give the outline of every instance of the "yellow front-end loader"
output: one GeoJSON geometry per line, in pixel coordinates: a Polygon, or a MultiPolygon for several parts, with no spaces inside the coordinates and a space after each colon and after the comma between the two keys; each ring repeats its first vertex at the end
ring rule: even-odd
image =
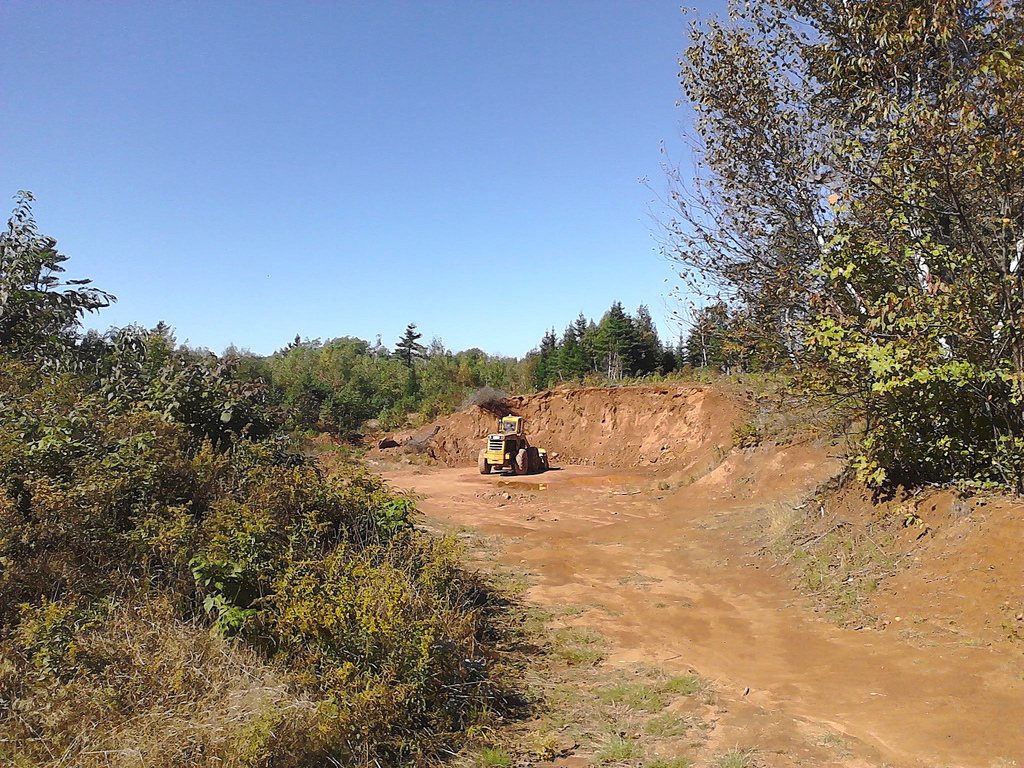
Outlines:
{"type": "Polygon", "coordinates": [[[481,474],[488,474],[495,470],[511,470],[518,475],[549,470],[548,454],[546,450],[530,445],[524,431],[524,418],[516,416],[505,416],[498,421],[498,432],[488,435],[486,447],[478,453],[478,467],[481,474]]]}

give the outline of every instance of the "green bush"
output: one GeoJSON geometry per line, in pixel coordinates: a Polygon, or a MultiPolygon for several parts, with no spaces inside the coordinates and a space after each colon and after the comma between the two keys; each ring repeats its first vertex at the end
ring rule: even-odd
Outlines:
{"type": "MultiPolygon", "coordinates": [[[[402,763],[439,752],[495,703],[496,690],[489,663],[484,591],[460,568],[455,546],[415,530],[413,502],[390,492],[379,478],[349,463],[327,478],[313,461],[284,452],[274,441],[253,442],[244,431],[220,441],[177,412],[106,396],[87,376],[44,374],[34,366],[0,359],[0,656],[0,752],[18,765],[44,765],[61,753],[74,765],[139,764],[277,765],[402,763]]],[[[192,384],[217,389],[218,381],[197,377],[192,384]]]]}

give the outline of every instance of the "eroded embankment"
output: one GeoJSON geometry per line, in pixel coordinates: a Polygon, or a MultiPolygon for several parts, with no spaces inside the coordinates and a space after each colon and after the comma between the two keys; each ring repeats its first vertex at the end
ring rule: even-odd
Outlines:
{"type": "MultiPolygon", "coordinates": [[[[394,436],[449,467],[391,464],[390,480],[421,495],[421,510],[434,520],[479,531],[502,542],[500,561],[531,574],[529,597],[554,612],[566,610],[560,622],[602,637],[603,675],[629,663],[657,663],[673,673],[696,670],[715,683],[720,704],[700,735],[692,729],[681,749],[704,764],[713,764],[729,746],[749,749],[776,765],[986,767],[1012,764],[1024,747],[1017,724],[1024,715],[1020,670],[1024,609],[1020,594],[1024,516],[1020,502],[1011,498],[968,497],[951,489],[919,489],[886,496],[834,478],[843,470],[842,445],[804,435],[785,444],[732,448],[734,428],[758,417],[749,402],[705,386],[557,390],[507,401],[495,414],[475,407],[440,420],[426,430],[394,436]],[[485,436],[503,412],[525,416],[531,441],[559,455],[553,464],[568,470],[527,478],[477,475],[472,464],[485,436]]],[[[586,742],[592,725],[582,722],[564,758],[550,765],[578,766],[600,754],[601,741],[586,742]]],[[[640,748],[655,756],[664,746],[638,725],[640,748]]],[[[618,711],[624,725],[638,714],[618,711]]]]}
{"type": "Polygon", "coordinates": [[[526,396],[510,398],[489,411],[475,406],[443,418],[416,434],[395,435],[396,442],[418,442],[431,457],[449,466],[473,464],[487,434],[494,431],[496,416],[508,414],[524,416],[530,441],[554,454],[554,464],[581,464],[617,468],[648,468],[662,474],[699,474],[720,461],[731,445],[733,424],[739,420],[744,409],[737,403],[709,388],[693,386],[669,387],[590,388],[548,391],[526,396]]]}

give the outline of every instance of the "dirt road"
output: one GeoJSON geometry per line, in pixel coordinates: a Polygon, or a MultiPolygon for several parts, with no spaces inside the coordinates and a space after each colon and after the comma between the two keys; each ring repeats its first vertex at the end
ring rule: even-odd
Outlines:
{"type": "MultiPolygon", "coordinates": [[[[673,670],[693,670],[714,682],[719,697],[712,728],[697,763],[734,746],[754,750],[761,765],[985,767],[1024,765],[1024,683],[1019,658],[1000,647],[973,646],[936,634],[910,641],[892,625],[886,629],[840,629],[819,613],[792,587],[792,579],[768,557],[757,554],[782,506],[794,505],[835,468],[818,449],[778,449],[771,457],[735,457],[693,484],[671,487],[653,477],[622,470],[569,467],[530,477],[479,476],[473,468],[393,467],[383,472],[393,486],[419,493],[421,511],[443,528],[469,527],[500,541],[499,561],[530,573],[528,599],[550,607],[578,606],[582,612],[567,621],[595,628],[606,638],[605,668],[642,661],[673,670]]],[[[912,594],[905,599],[906,616],[927,614],[928,605],[914,605],[912,594]]]]}

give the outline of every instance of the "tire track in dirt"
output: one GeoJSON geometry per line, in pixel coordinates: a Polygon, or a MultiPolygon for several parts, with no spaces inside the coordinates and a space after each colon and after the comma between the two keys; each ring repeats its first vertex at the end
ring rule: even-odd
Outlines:
{"type": "Polygon", "coordinates": [[[446,526],[469,526],[504,542],[499,560],[534,574],[528,598],[548,606],[602,606],[577,620],[602,632],[609,644],[606,666],[650,661],[674,670],[694,669],[717,683],[721,705],[707,749],[741,746],[759,750],[760,760],[770,765],[912,766],[990,768],[1015,765],[1024,755],[1024,683],[998,649],[967,648],[954,644],[915,648],[891,632],[842,630],[812,613],[781,570],[755,554],[774,506],[793,504],[837,467],[818,449],[797,447],[732,458],[700,481],[672,491],[659,491],[650,474],[626,475],[576,467],[527,479],[481,477],[470,469],[399,468],[384,473],[393,485],[420,493],[423,513],[446,526]],[[843,735],[845,752],[824,757],[817,739],[826,730],[843,735]]]}

